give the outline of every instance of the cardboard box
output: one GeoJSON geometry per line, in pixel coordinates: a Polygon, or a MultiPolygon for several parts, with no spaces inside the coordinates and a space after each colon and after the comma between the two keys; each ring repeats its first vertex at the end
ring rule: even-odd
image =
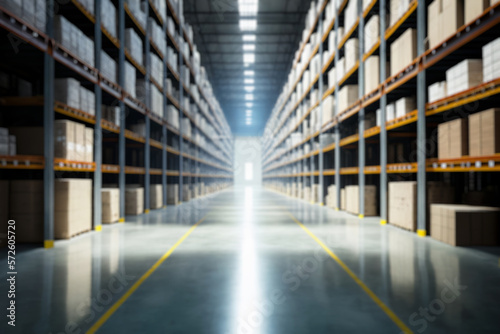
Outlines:
{"type": "Polygon", "coordinates": [[[477,86],[483,83],[483,65],[481,59],[467,59],[447,70],[446,72],[447,92],[449,96],[454,95],[461,92],[477,86]]]}
{"type": "Polygon", "coordinates": [[[345,69],[346,73],[353,69],[359,59],[359,42],[357,38],[350,38],[345,44],[345,69]]]}
{"type": "Polygon", "coordinates": [[[340,205],[341,205],[340,209],[344,211],[348,208],[347,207],[346,201],[347,203],[346,194],[346,189],[344,188],[342,189],[341,190],[341,194],[340,192],[341,197],[341,201],[340,205]]]}
{"type": "Polygon", "coordinates": [[[78,156],[76,150],[76,145],[75,141],[76,137],[75,133],[76,129],[75,124],[77,123],[67,120],[56,120],[54,123],[54,137],[55,149],[54,154],[55,158],[70,160],[75,160],[78,156]]]}
{"type": "Polygon", "coordinates": [[[85,125],[84,125],[80,123],[74,122],[74,130],[75,140],[74,138],[75,146],[75,160],[78,161],[86,161],[86,141],[85,136],[86,134],[85,125]]]}
{"type": "Polygon", "coordinates": [[[464,9],[465,17],[465,22],[466,24],[474,20],[479,16],[490,6],[489,2],[491,2],[488,0],[464,0],[465,2],[465,11],[464,9]]]}
{"type": "Polygon", "coordinates": [[[85,147],[84,145],[85,153],[85,157],[84,161],[87,162],[93,162],[94,160],[93,147],[94,149],[94,130],[91,128],[86,127],[85,130],[85,147]]]}
{"type": "Polygon", "coordinates": [[[469,154],[468,125],[468,119],[464,118],[440,124],[438,127],[438,156],[439,160],[460,158],[469,154]]]}
{"type": "Polygon", "coordinates": [[[469,116],[469,136],[470,156],[489,156],[494,155],[500,152],[500,109],[496,108],[497,109],[489,109],[469,116]]]}
{"type": "Polygon", "coordinates": [[[443,35],[443,25],[440,21],[441,17],[440,16],[442,12],[442,0],[434,0],[428,7],[428,22],[427,28],[429,43],[431,49],[435,48],[441,41],[442,43],[443,35]]]}
{"type": "Polygon", "coordinates": [[[101,188],[102,206],[102,224],[111,224],[119,221],[120,216],[120,202],[119,204],[120,194],[119,189],[113,188],[101,188]]]}
{"type": "Polygon", "coordinates": [[[84,232],[92,230],[92,180],[88,179],[57,179],[54,183],[54,190],[55,194],[54,205],[54,235],[56,239],[68,239],[84,232]]]}
{"type": "Polygon", "coordinates": [[[178,205],[179,203],[179,185],[177,184],[173,184],[175,185],[167,185],[167,204],[170,205],[178,205]]]}
{"type": "Polygon", "coordinates": [[[43,181],[39,180],[14,180],[10,182],[9,197],[9,219],[16,220],[16,242],[23,243],[36,243],[43,242],[44,238],[43,197],[43,181]]]}
{"type": "Polygon", "coordinates": [[[365,80],[365,94],[368,94],[375,90],[380,84],[380,60],[379,56],[370,56],[365,62],[365,69],[366,73],[365,80]]]}
{"type": "MultiPolygon", "coordinates": [[[[455,34],[458,29],[464,24],[464,5],[463,0],[442,0],[442,11],[440,14],[440,21],[442,25],[442,39],[447,39],[451,35],[455,34]]],[[[481,0],[475,0],[478,1],[483,1],[481,0]]]]}
{"type": "Polygon", "coordinates": [[[410,231],[416,231],[417,227],[417,183],[413,181],[407,182],[389,182],[389,186],[388,221],[391,224],[410,231]]]}
{"type": "Polygon", "coordinates": [[[499,227],[500,209],[496,208],[468,206],[469,205],[453,205],[433,204],[431,208],[431,237],[453,246],[497,246],[499,243],[499,227]]]}
{"type": "Polygon", "coordinates": [[[397,39],[391,44],[391,61],[390,65],[391,69],[391,77],[399,73],[414,61],[417,56],[417,33],[416,29],[409,28],[397,39]]]}
{"type": "Polygon", "coordinates": [[[66,78],[62,79],[54,79],[54,96],[55,100],[76,109],[80,109],[81,106],[80,101],[80,82],[73,78],[66,78]]]}
{"type": "Polygon", "coordinates": [[[125,199],[126,215],[139,215],[144,213],[144,188],[132,188],[128,187],[125,192],[125,199]]]}
{"type": "Polygon", "coordinates": [[[416,109],[416,102],[414,97],[405,97],[396,101],[396,118],[400,118],[413,111],[416,109]]]}
{"type": "Polygon", "coordinates": [[[358,100],[359,91],[358,90],[358,85],[347,85],[343,87],[342,87],[339,92],[339,104],[338,113],[340,113],[346,110],[358,100]]]}
{"type": "Polygon", "coordinates": [[[162,208],[163,206],[163,186],[160,184],[151,184],[150,187],[150,209],[154,209],[153,210],[162,208]]]}

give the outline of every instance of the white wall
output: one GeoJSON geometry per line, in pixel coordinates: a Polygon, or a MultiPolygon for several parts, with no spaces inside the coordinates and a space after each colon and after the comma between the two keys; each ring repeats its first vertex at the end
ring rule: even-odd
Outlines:
{"type": "Polygon", "coordinates": [[[234,174],[235,186],[260,186],[262,183],[262,172],[261,137],[235,137],[234,170],[234,174]],[[248,182],[245,178],[245,165],[248,163],[253,164],[253,180],[248,182]]]}

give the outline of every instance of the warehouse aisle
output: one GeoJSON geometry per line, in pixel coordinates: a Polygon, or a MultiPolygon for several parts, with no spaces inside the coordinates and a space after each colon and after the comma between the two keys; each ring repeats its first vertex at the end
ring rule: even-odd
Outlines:
{"type": "MultiPolygon", "coordinates": [[[[430,333],[495,333],[498,329],[500,268],[497,256],[478,250],[458,249],[387,226],[380,226],[377,219],[360,220],[351,216],[263,190],[250,188],[242,191],[228,190],[214,196],[131,220],[123,225],[105,227],[102,233],[93,233],[68,242],[59,242],[53,250],[33,249],[18,254],[18,280],[16,288],[17,320],[16,332],[51,333],[75,333],[87,331],[93,324],[98,333],[332,333],[401,333],[402,329],[430,333]],[[163,256],[164,261],[158,264],[155,271],[147,271],[163,256]],[[168,253],[172,246],[177,246],[174,252],[168,253]]],[[[0,286],[7,291],[4,275],[0,286]]]]}

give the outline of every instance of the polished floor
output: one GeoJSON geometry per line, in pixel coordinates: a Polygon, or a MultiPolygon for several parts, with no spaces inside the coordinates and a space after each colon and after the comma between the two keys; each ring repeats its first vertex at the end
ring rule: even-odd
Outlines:
{"type": "MultiPolygon", "coordinates": [[[[26,248],[17,253],[16,312],[16,328],[8,326],[3,315],[0,333],[213,333],[217,334],[340,333],[500,333],[500,266],[498,249],[470,249],[456,248],[388,226],[380,226],[376,218],[362,219],[290,198],[266,190],[248,188],[230,190],[172,208],[129,219],[127,223],[104,227],[102,232],[83,235],[71,241],[59,241],[53,250],[26,248]]],[[[1,274],[0,293],[5,296],[8,290],[5,271],[1,274]]]]}

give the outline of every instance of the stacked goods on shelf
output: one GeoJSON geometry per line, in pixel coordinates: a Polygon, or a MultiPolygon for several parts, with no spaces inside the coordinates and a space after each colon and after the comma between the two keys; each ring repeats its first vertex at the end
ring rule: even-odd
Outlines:
{"type": "Polygon", "coordinates": [[[150,187],[150,208],[154,210],[159,209],[163,207],[163,188],[161,184],[151,184],[150,187]]]}
{"type": "Polygon", "coordinates": [[[93,129],[84,127],[85,125],[75,122],[67,120],[56,120],[54,123],[54,140],[55,144],[54,157],[72,161],[89,162],[93,162],[93,147],[94,133],[93,129]]]}
{"type": "Polygon", "coordinates": [[[151,67],[151,77],[161,86],[159,87],[163,87],[164,69],[163,62],[158,56],[153,53],[150,53],[151,67]]]}
{"type": "Polygon", "coordinates": [[[167,48],[167,60],[169,65],[173,70],[176,73],[174,74],[179,74],[178,63],[178,55],[176,51],[172,48],[169,46],[167,48]]]}
{"type": "MultiPolygon", "coordinates": [[[[360,206],[359,197],[360,191],[359,186],[356,185],[352,186],[345,186],[346,206],[346,211],[356,215],[360,214],[360,206]]],[[[364,199],[365,211],[364,216],[376,216],[377,212],[376,189],[377,190],[376,186],[365,186],[365,195],[364,199]]]]}
{"type": "MultiPolygon", "coordinates": [[[[436,46],[455,33],[464,23],[464,5],[463,1],[457,0],[434,0],[428,7],[428,33],[429,45],[431,49],[436,47],[436,46]]],[[[480,2],[483,0],[472,0],[475,2],[480,2]]]]}
{"type": "Polygon", "coordinates": [[[0,156],[4,155],[5,156],[15,156],[17,153],[16,137],[15,135],[9,134],[9,129],[5,128],[0,128],[0,156]]]}
{"type": "Polygon", "coordinates": [[[159,13],[161,19],[164,21],[166,20],[166,1],[162,0],[152,0],[151,2],[156,11],[159,13]]]}
{"type": "Polygon", "coordinates": [[[365,78],[365,93],[367,94],[375,90],[379,86],[380,82],[380,61],[379,56],[371,56],[366,59],[365,64],[365,69],[366,73],[365,78]]]}
{"type": "Polygon", "coordinates": [[[131,185],[127,185],[125,192],[125,201],[126,215],[141,215],[144,211],[144,189],[137,186],[131,185]]]}
{"type": "Polygon", "coordinates": [[[356,21],[358,17],[358,2],[356,1],[349,1],[345,9],[345,31],[350,31],[352,27],[354,27],[356,21]]]}
{"type": "Polygon", "coordinates": [[[326,85],[324,85],[328,87],[328,89],[332,89],[335,87],[336,81],[336,74],[335,67],[333,67],[328,73],[328,80],[326,85]]]}
{"type": "Polygon", "coordinates": [[[150,84],[150,109],[153,115],[155,115],[160,118],[163,118],[164,115],[163,110],[163,104],[164,100],[163,98],[163,94],[154,84],[150,84]]]}
{"type": "Polygon", "coordinates": [[[107,79],[114,83],[118,83],[117,76],[117,64],[105,51],[101,50],[101,68],[100,70],[103,76],[107,79]]]}
{"type": "Polygon", "coordinates": [[[464,23],[468,23],[472,21],[482,14],[489,6],[490,8],[490,1],[492,6],[495,1],[489,0],[464,0],[464,23]]]}
{"type": "Polygon", "coordinates": [[[311,200],[311,187],[306,186],[305,188],[304,186],[303,195],[303,199],[308,202],[312,201],[311,200]]]}
{"type": "Polygon", "coordinates": [[[0,0],[0,6],[11,12],[11,13],[20,17],[27,23],[30,24],[38,29],[43,32],[45,32],[46,26],[46,0],[0,0]]]}
{"type": "Polygon", "coordinates": [[[56,239],[68,239],[81,233],[90,231],[92,228],[92,180],[88,179],[56,179],[54,183],[54,191],[55,195],[54,202],[54,235],[56,239]]]}
{"type": "Polygon", "coordinates": [[[189,118],[183,118],[182,121],[182,134],[189,138],[193,137],[192,136],[192,130],[190,120],[189,118]]]}
{"type": "Polygon", "coordinates": [[[417,182],[410,181],[408,182],[389,182],[388,191],[388,223],[410,231],[416,231],[417,227],[416,225],[417,221],[417,198],[416,194],[417,190],[417,182]]]}
{"type": "Polygon", "coordinates": [[[474,114],[469,116],[469,154],[471,157],[482,156],[491,156],[500,153],[500,109],[491,109],[474,114]]]}
{"type": "Polygon", "coordinates": [[[346,190],[347,189],[343,188],[341,190],[341,205],[340,209],[344,211],[347,209],[347,205],[346,190]]]}
{"type": "Polygon", "coordinates": [[[137,34],[133,28],[127,28],[125,31],[125,49],[129,52],[131,56],[139,65],[143,66],[143,43],[141,37],[137,34]]]}
{"type": "Polygon", "coordinates": [[[85,9],[88,12],[93,15],[94,15],[94,10],[95,0],[77,0],[85,9]]]}
{"type": "Polygon", "coordinates": [[[107,30],[112,37],[117,38],[117,11],[113,3],[109,0],[102,0],[101,5],[101,19],[103,27],[107,30]]]}
{"type": "Polygon", "coordinates": [[[141,0],[125,0],[126,4],[128,4],[128,6],[134,18],[138,21],[140,26],[145,29],[147,19],[146,14],[143,10],[141,4],[141,0]]]}
{"type": "Polygon", "coordinates": [[[446,81],[442,81],[444,82],[437,82],[433,84],[428,87],[428,97],[429,103],[432,103],[441,99],[445,98],[447,95],[447,86],[446,81]]]}
{"type": "Polygon", "coordinates": [[[364,32],[365,39],[364,52],[366,53],[372,49],[376,44],[380,36],[380,22],[379,17],[378,15],[374,15],[366,22],[364,32]]]}
{"type": "Polygon", "coordinates": [[[12,180],[9,185],[4,185],[9,188],[9,202],[8,218],[18,222],[18,228],[16,232],[16,241],[26,243],[42,242],[44,238],[43,231],[43,216],[44,211],[43,206],[43,181],[33,180],[12,180]]]}
{"type": "Polygon", "coordinates": [[[119,189],[115,188],[101,188],[102,208],[102,224],[111,224],[119,221],[119,212],[120,211],[119,204],[119,200],[120,196],[119,189]]]}
{"type": "Polygon", "coordinates": [[[500,38],[498,38],[493,41],[487,44],[483,48],[483,78],[484,82],[488,82],[500,78],[500,38]]]}
{"type": "Polygon", "coordinates": [[[483,81],[483,65],[481,59],[466,59],[455,66],[446,71],[447,95],[451,96],[474,87],[482,83],[483,81]]]}
{"type": "Polygon", "coordinates": [[[125,61],[125,78],[124,82],[125,86],[124,88],[127,93],[133,98],[136,98],[136,87],[137,83],[136,76],[136,70],[134,66],[127,61],[125,61]]]}
{"type": "Polygon", "coordinates": [[[120,126],[121,122],[120,121],[121,116],[120,107],[102,105],[101,108],[102,115],[102,119],[103,119],[112,123],[116,125],[116,126],[120,126]]]}
{"type": "Polygon", "coordinates": [[[406,12],[408,11],[411,0],[390,0],[390,21],[389,26],[393,26],[399,19],[403,17],[406,12]]]}
{"type": "Polygon", "coordinates": [[[73,78],[63,78],[61,79],[55,79],[54,84],[54,97],[57,102],[63,103],[70,107],[83,111],[93,116],[95,115],[95,94],[91,91],[82,86],[79,81],[73,78]]]}
{"type": "Polygon", "coordinates": [[[185,202],[186,202],[190,201],[191,197],[191,193],[190,186],[188,185],[183,185],[183,197],[182,201],[185,202]]]}
{"type": "Polygon", "coordinates": [[[73,24],[64,17],[58,15],[54,17],[54,36],[56,41],[61,44],[64,48],[73,53],[83,61],[92,67],[95,65],[94,52],[94,42],[73,24]]]}
{"type": "MultiPolygon", "coordinates": [[[[164,57],[166,54],[166,41],[165,37],[163,33],[163,29],[159,26],[153,18],[149,18],[148,25],[148,32],[152,40],[152,41],[164,57]]],[[[153,70],[152,73],[154,73],[153,70]]]]}
{"type": "Polygon", "coordinates": [[[399,118],[415,110],[416,108],[416,104],[415,97],[405,97],[396,101],[395,108],[395,118],[399,118]]]}
{"type": "MultiPolygon", "coordinates": [[[[394,225],[409,231],[416,231],[417,227],[417,182],[410,181],[408,182],[389,182],[388,220],[390,224],[394,225]]],[[[426,196],[427,200],[426,211],[428,214],[431,204],[449,204],[454,202],[455,196],[455,192],[454,188],[440,182],[428,182],[426,188],[426,196]]]]}
{"type": "Polygon", "coordinates": [[[468,143],[468,120],[464,118],[440,124],[438,125],[438,157],[440,160],[445,159],[450,159],[459,158],[468,155],[469,150],[468,143]]]}
{"type": "Polygon", "coordinates": [[[499,227],[498,222],[500,218],[500,209],[487,207],[477,207],[465,205],[432,205],[430,218],[431,230],[431,237],[438,240],[453,246],[498,246],[499,242],[499,227]]]}
{"type": "Polygon", "coordinates": [[[146,137],[146,129],[144,121],[141,121],[136,124],[131,125],[130,127],[131,131],[143,137],[146,137]]]}
{"type": "Polygon", "coordinates": [[[396,118],[396,107],[395,103],[388,103],[386,107],[386,121],[390,121],[396,118]]]}
{"type": "Polygon", "coordinates": [[[357,38],[350,38],[345,44],[345,73],[349,73],[356,65],[359,59],[359,42],[357,38]]]}
{"type": "Polygon", "coordinates": [[[345,111],[351,106],[358,101],[358,85],[346,85],[340,89],[338,96],[339,101],[338,112],[339,113],[341,113],[345,111]]]}
{"type": "Polygon", "coordinates": [[[335,101],[334,96],[330,95],[322,102],[322,126],[327,124],[328,123],[334,118],[335,112],[335,101]]]}
{"type": "Polygon", "coordinates": [[[394,76],[400,72],[413,62],[417,55],[417,33],[416,29],[409,28],[397,39],[391,44],[391,59],[390,63],[391,69],[391,76],[394,76]]]}
{"type": "Polygon", "coordinates": [[[337,208],[337,189],[335,185],[330,185],[327,190],[326,202],[326,206],[333,209],[336,208],[337,208]]]}

